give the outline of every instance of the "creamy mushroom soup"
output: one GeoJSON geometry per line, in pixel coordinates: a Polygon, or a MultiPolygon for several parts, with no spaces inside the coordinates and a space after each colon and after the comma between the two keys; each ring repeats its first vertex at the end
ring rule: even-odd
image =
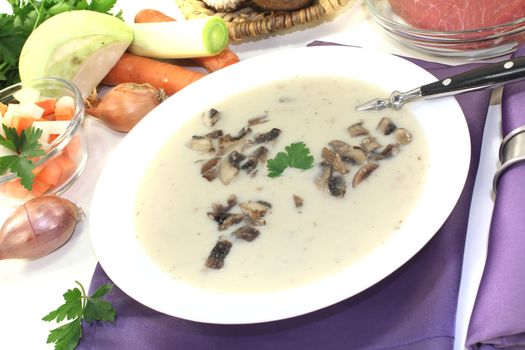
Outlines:
{"type": "Polygon", "coordinates": [[[205,289],[231,293],[260,293],[294,287],[317,280],[344,269],[378,246],[398,229],[416,203],[425,181],[428,164],[427,145],[417,120],[406,111],[355,112],[355,105],[375,97],[385,95],[385,91],[342,77],[300,77],[255,88],[232,97],[217,105],[209,106],[178,130],[151,163],[142,180],[136,203],[137,236],[149,256],[164,271],[176,279],[205,289]],[[267,168],[267,159],[275,159],[273,167],[267,168]],[[269,178],[269,169],[282,174],[269,178]]]}

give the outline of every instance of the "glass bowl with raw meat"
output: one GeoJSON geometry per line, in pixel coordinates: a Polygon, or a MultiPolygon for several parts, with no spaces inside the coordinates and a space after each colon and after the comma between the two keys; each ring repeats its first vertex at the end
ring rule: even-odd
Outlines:
{"type": "Polygon", "coordinates": [[[469,59],[481,59],[497,57],[511,53],[525,40],[525,0],[514,0],[500,1],[488,0],[468,1],[446,0],[365,0],[371,15],[382,28],[388,36],[416,51],[435,56],[469,59]]]}
{"type": "Polygon", "coordinates": [[[87,161],[87,145],[82,124],[84,116],[84,105],[80,92],[75,85],[65,80],[54,78],[42,78],[13,85],[0,91],[0,202],[7,204],[15,204],[47,194],[59,194],[69,187],[82,171],[87,161]]]}

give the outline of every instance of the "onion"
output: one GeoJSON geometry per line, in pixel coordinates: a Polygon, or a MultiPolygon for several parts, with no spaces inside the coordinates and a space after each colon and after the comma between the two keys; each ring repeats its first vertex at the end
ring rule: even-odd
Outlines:
{"type": "Polygon", "coordinates": [[[92,103],[87,104],[86,112],[91,115],[101,120],[113,129],[122,132],[128,132],[148,113],[165,99],[165,95],[162,90],[157,89],[149,84],[123,83],[116,86],[110,90],[101,98],[92,103]]]}
{"type": "Polygon", "coordinates": [[[73,203],[68,200],[55,196],[50,195],[36,198],[30,200],[15,210],[7,219],[0,230],[0,260],[7,259],[34,259],[42,257],[57,249],[63,245],[69,240],[73,233],[77,224],[82,217],[82,210],[73,203]]]}

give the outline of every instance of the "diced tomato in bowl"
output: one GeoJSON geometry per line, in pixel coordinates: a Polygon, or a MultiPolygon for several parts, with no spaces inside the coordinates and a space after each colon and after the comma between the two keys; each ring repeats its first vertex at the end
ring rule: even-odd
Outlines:
{"type": "Polygon", "coordinates": [[[81,173],[87,161],[87,144],[82,125],[84,114],[83,100],[76,86],[65,80],[53,78],[44,78],[18,84],[0,91],[0,170],[6,170],[0,177],[0,199],[9,204],[18,204],[31,198],[49,194],[59,194],[68,188],[81,173]]]}

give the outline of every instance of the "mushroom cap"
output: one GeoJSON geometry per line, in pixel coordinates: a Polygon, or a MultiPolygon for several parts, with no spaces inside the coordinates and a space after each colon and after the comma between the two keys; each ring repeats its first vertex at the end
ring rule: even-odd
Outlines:
{"type": "Polygon", "coordinates": [[[355,187],[368,177],[374,171],[379,167],[379,164],[374,162],[368,162],[366,163],[360,167],[354,176],[352,183],[352,187],[355,187]]]}
{"type": "Polygon", "coordinates": [[[243,3],[247,2],[247,0],[202,0],[207,6],[219,12],[232,12],[240,8],[243,3]]]}

